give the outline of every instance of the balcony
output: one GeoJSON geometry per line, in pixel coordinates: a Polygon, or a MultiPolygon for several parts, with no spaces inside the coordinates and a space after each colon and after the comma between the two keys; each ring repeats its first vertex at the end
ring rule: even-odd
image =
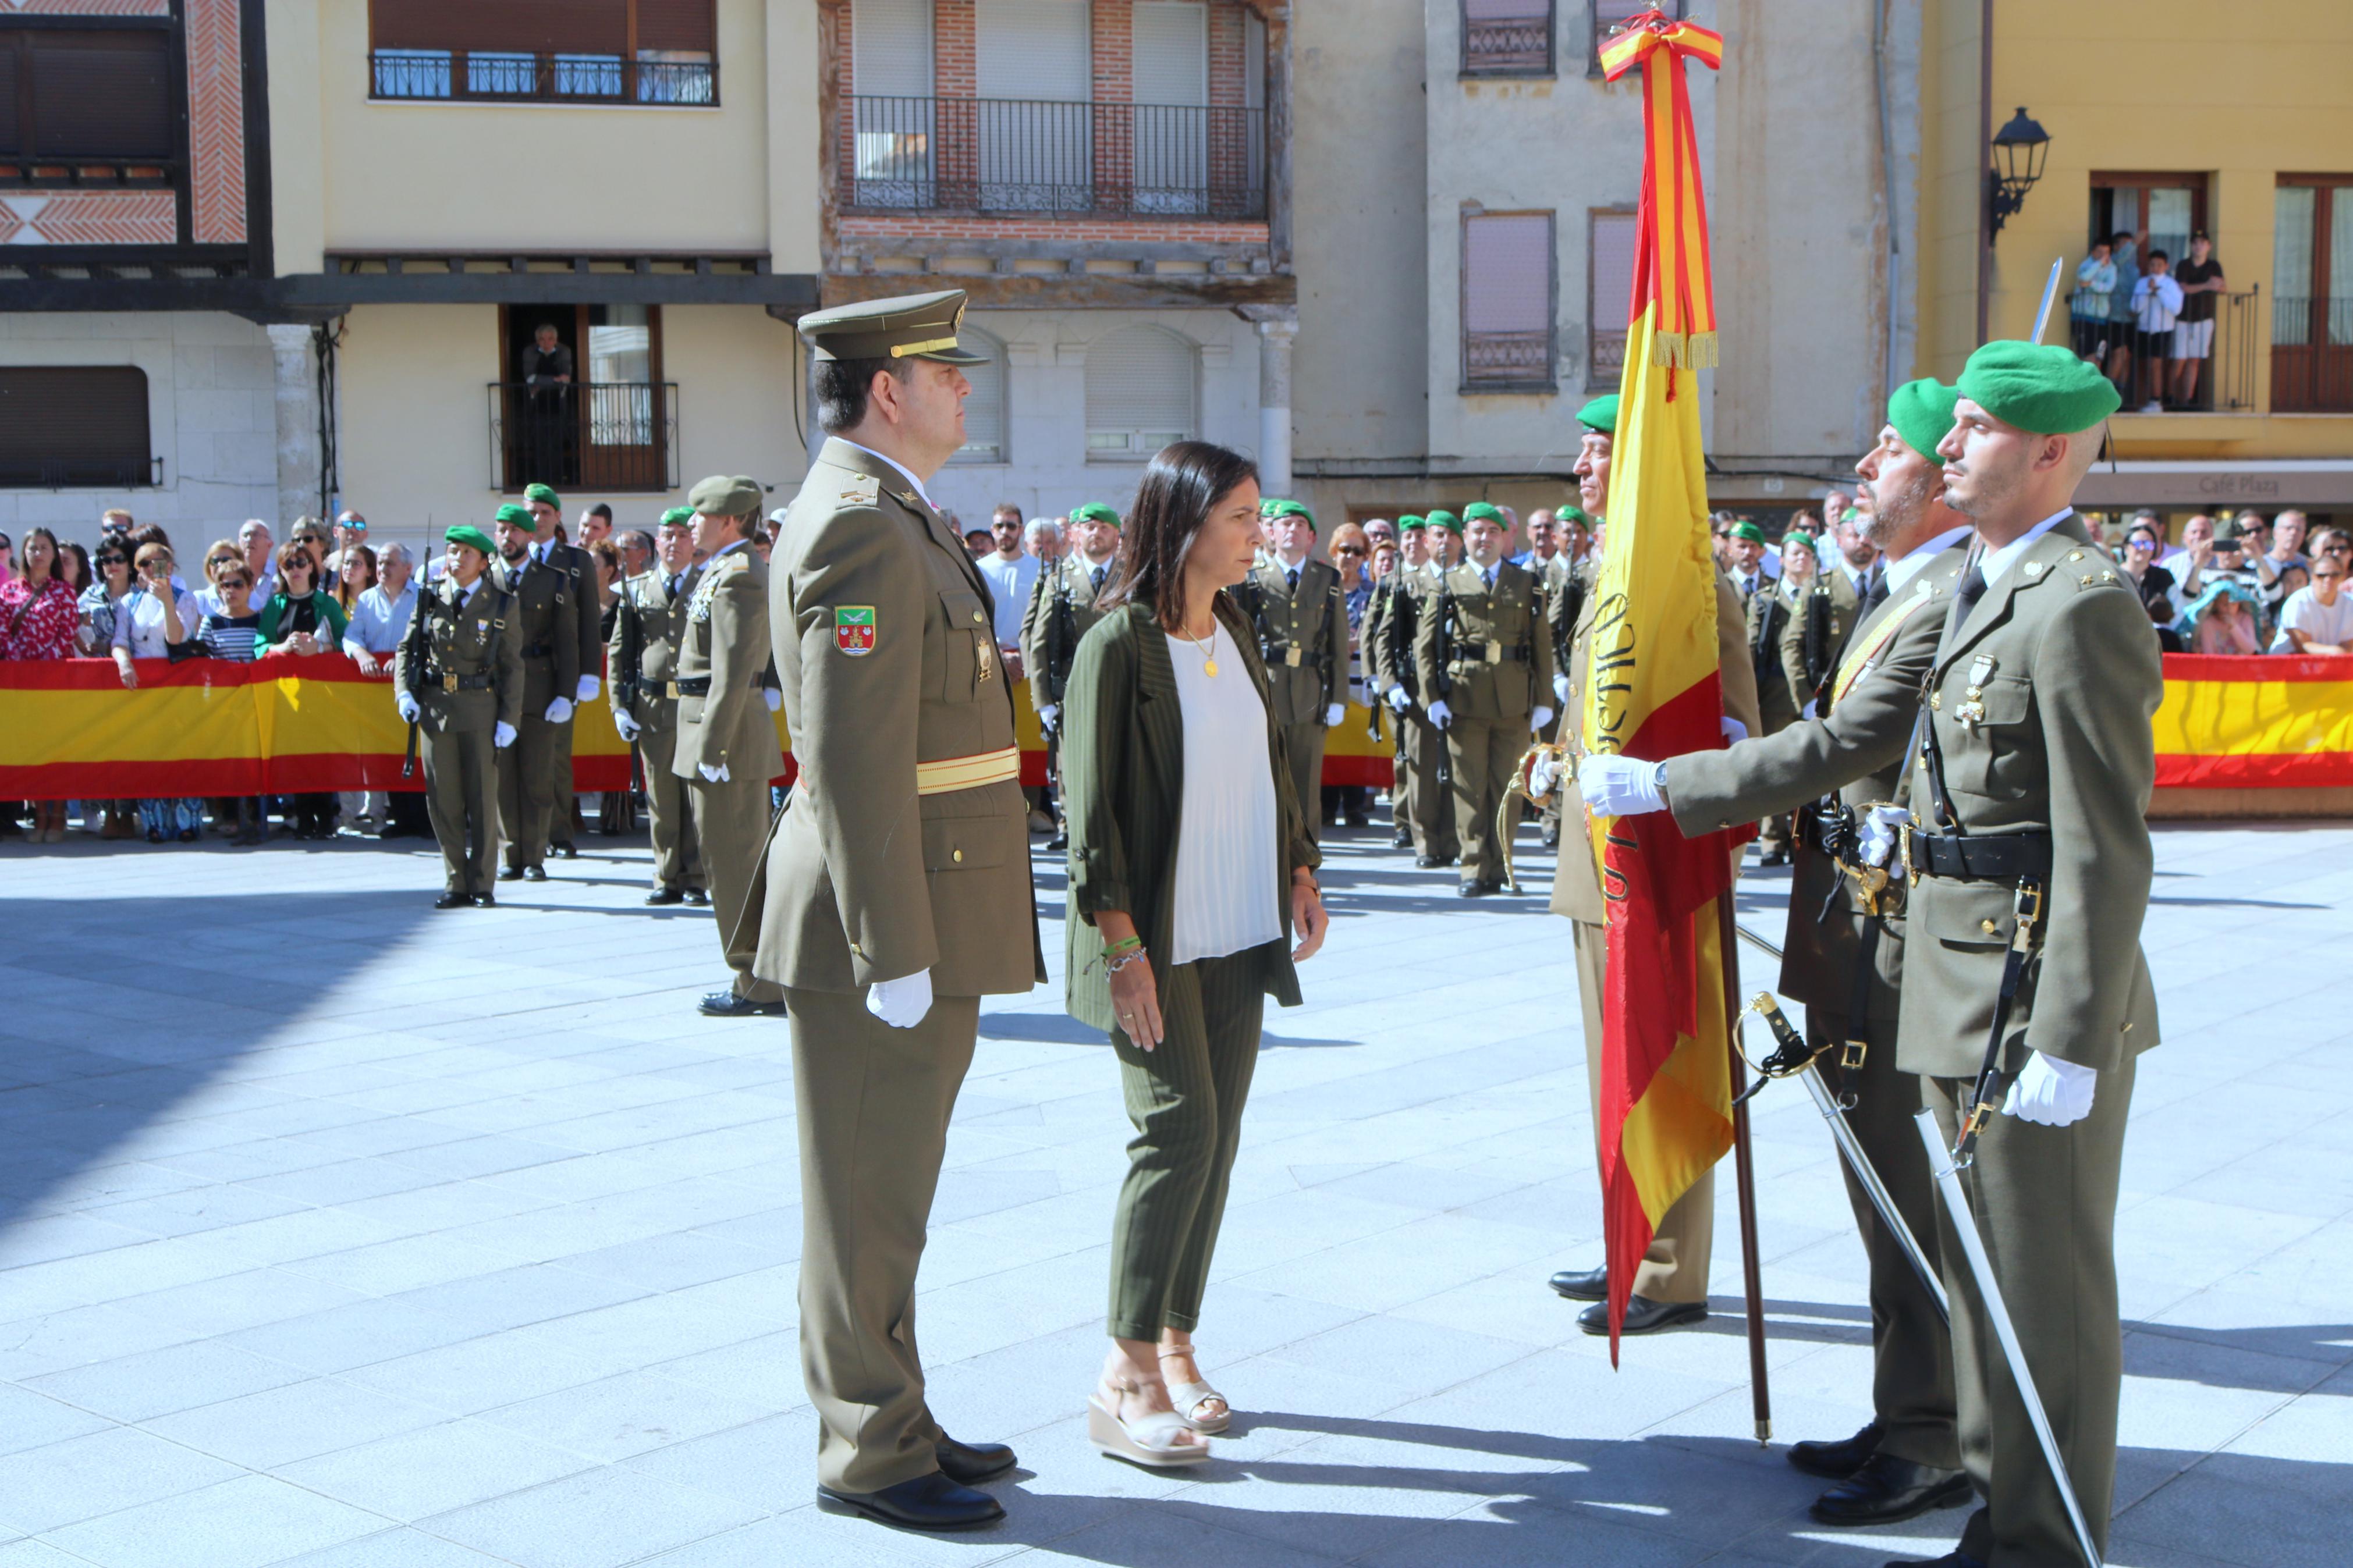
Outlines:
{"type": "Polygon", "coordinates": [[[1259,109],[859,95],[847,100],[847,160],[839,184],[843,209],[861,213],[954,212],[1138,217],[1198,216],[1217,220],[1261,220],[1267,214],[1265,113],[1259,109]]]}
{"type": "Polygon", "coordinates": [[[493,383],[488,384],[492,489],[512,494],[534,482],[617,491],[660,491],[677,489],[678,387],[676,383],[493,383]]]}
{"type": "Polygon", "coordinates": [[[474,101],[699,107],[718,104],[717,62],[706,54],[645,50],[633,59],[617,55],[395,48],[371,52],[371,98],[387,101],[474,101]]]}

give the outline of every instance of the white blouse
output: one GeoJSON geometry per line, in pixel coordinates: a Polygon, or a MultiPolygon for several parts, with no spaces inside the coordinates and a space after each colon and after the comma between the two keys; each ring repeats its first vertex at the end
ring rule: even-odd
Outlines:
{"type": "Polygon", "coordinates": [[[1282,938],[1278,879],[1279,809],[1267,745],[1267,713],[1230,634],[1221,622],[1206,646],[1181,636],[1167,637],[1183,724],[1183,780],[1173,904],[1172,965],[1233,954],[1282,938]],[[1212,658],[1219,673],[1206,673],[1212,658]]]}

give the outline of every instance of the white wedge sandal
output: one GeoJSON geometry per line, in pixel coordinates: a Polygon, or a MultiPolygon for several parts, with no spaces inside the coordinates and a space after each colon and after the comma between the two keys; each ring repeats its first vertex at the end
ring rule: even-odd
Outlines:
{"type": "MultiPolygon", "coordinates": [[[[1231,1401],[1206,1382],[1170,1382],[1166,1385],[1176,1412],[1189,1428],[1206,1435],[1222,1434],[1229,1427],[1231,1417],[1231,1401]],[[1204,1417],[1198,1414],[1203,1405],[1213,1400],[1226,1406],[1225,1411],[1204,1417]]],[[[1159,1354],[1164,1363],[1172,1356],[1191,1357],[1196,1353],[1189,1348],[1182,1351],[1164,1351],[1159,1354]]]]}
{"type": "Polygon", "coordinates": [[[1209,1458],[1209,1443],[1174,1411],[1154,1412],[1128,1422],[1119,1417],[1118,1402],[1123,1395],[1142,1392],[1138,1384],[1103,1384],[1112,1395],[1107,1402],[1102,1390],[1090,1396],[1088,1418],[1089,1439],[1101,1453],[1151,1468],[1167,1468],[1201,1463],[1209,1458]]]}

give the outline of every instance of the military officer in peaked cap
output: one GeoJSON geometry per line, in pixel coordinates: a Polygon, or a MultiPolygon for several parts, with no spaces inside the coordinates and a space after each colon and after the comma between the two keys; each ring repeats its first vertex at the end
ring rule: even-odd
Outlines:
{"type": "Polygon", "coordinates": [[[657,531],[656,554],[649,567],[624,582],[607,655],[610,703],[616,728],[640,755],[655,865],[649,906],[708,902],[707,875],[689,785],[673,772],[680,695],[675,685],[679,655],[686,636],[690,599],[702,574],[693,563],[692,507],[676,507],[665,512],[657,531]]]}
{"type": "Polygon", "coordinates": [[[915,1530],[987,1524],[1003,1508],[975,1485],[1014,1466],[1009,1447],[956,1443],[930,1413],[913,1321],[915,1282],[951,1111],[975,1048],[980,996],[1024,993],[1045,977],[1033,899],[1012,685],[997,658],[990,591],[924,487],[964,441],[965,366],[983,362],[957,347],[965,296],[955,290],[835,307],[803,317],[798,327],[817,363],[817,412],[827,435],[772,552],[771,626],[799,779],[769,844],[756,973],[782,985],[793,1032],[805,1217],[800,1299],[804,1373],[819,1422],[818,1505],[915,1530]]]}

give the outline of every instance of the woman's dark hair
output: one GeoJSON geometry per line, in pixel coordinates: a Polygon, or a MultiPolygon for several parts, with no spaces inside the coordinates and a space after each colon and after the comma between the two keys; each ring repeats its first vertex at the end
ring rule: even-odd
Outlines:
{"type": "Polygon", "coordinates": [[[359,595],[378,583],[377,558],[374,549],[365,545],[353,545],[343,552],[334,595],[347,614],[353,610],[359,595]],[[354,567],[362,565],[365,567],[365,581],[362,583],[354,567]]]}
{"type": "Polygon", "coordinates": [[[92,567],[87,549],[78,542],[65,545],[64,549],[74,563],[71,571],[64,574],[69,587],[78,595],[87,589],[93,580],[92,567]]]}
{"type": "Polygon", "coordinates": [[[126,532],[123,537],[135,554],[136,551],[151,543],[162,544],[168,550],[171,546],[167,532],[159,525],[151,522],[136,526],[126,532]]]}
{"type": "Polygon", "coordinates": [[[904,385],[913,373],[913,359],[848,359],[818,361],[815,365],[815,404],[819,427],[828,434],[838,434],[860,425],[867,413],[874,374],[886,372],[904,385]]]}
{"type": "Polygon", "coordinates": [[[290,539],[277,550],[277,563],[280,569],[280,580],[282,592],[286,573],[293,564],[299,563],[311,576],[311,592],[318,592],[321,574],[318,564],[306,547],[296,539],[290,539]]]}
{"type": "Polygon", "coordinates": [[[1187,551],[1218,503],[1243,483],[1256,480],[1259,472],[1253,461],[1234,451],[1206,442],[1182,441],[1165,447],[1150,459],[1122,531],[1113,581],[1103,602],[1105,608],[1132,602],[1149,605],[1164,628],[1182,626],[1186,618],[1182,566],[1187,551]]]}
{"type": "Polygon", "coordinates": [[[44,539],[49,543],[51,553],[47,571],[49,578],[61,582],[63,578],[59,566],[61,553],[55,533],[46,527],[37,526],[25,530],[18,545],[18,567],[20,575],[30,575],[26,563],[29,545],[35,538],[44,539]]]}

